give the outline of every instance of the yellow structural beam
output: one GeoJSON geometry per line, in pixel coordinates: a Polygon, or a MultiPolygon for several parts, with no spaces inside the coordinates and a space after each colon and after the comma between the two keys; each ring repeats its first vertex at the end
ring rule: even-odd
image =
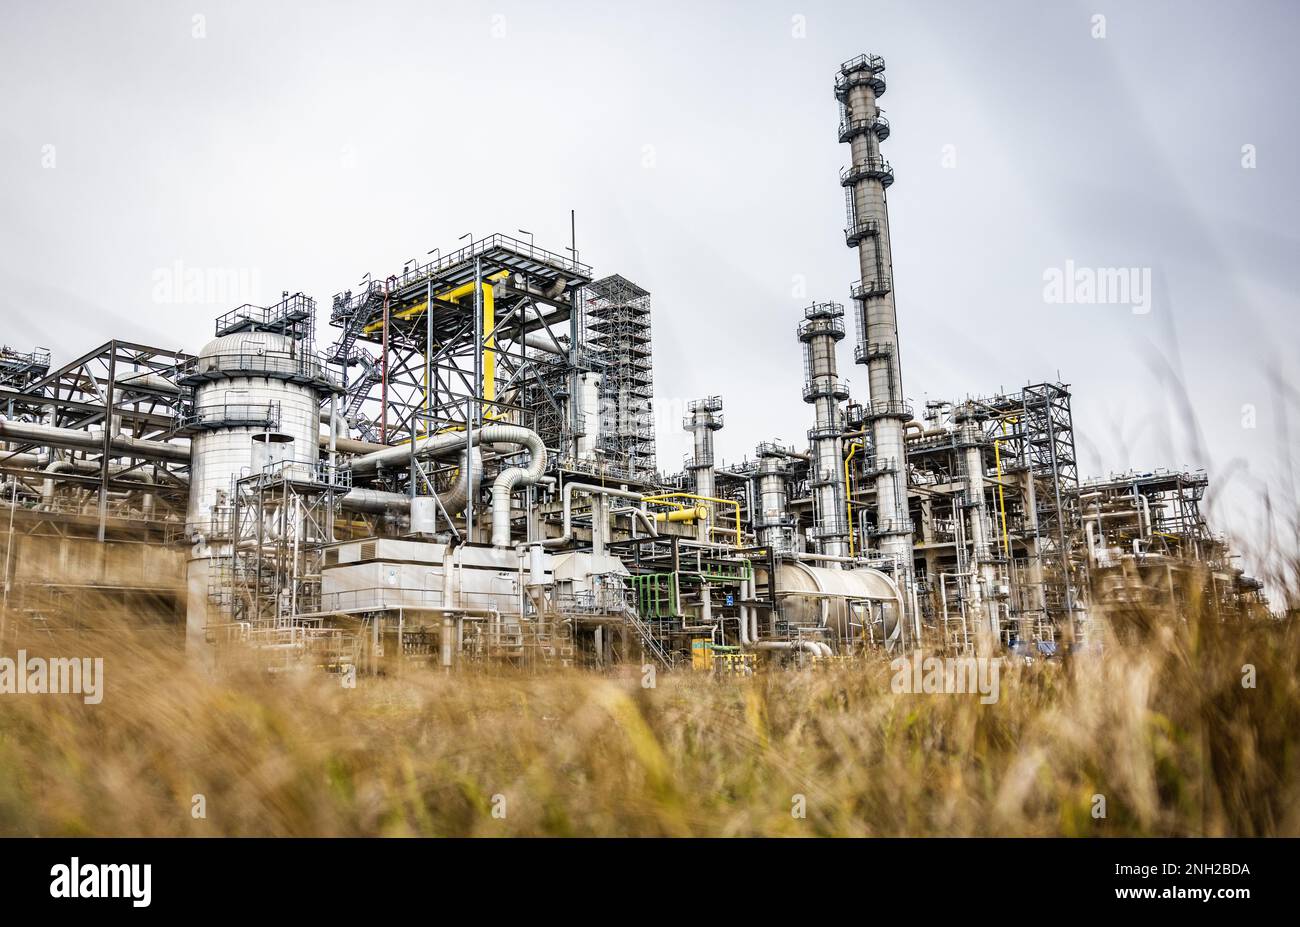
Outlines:
{"type": "MultiPolygon", "coordinates": [[[[490,275],[482,280],[482,330],[484,334],[483,353],[483,382],[482,389],[484,402],[491,403],[495,402],[495,316],[494,283],[508,277],[511,272],[502,270],[490,275]]],[[[448,302],[457,303],[466,296],[473,294],[478,286],[478,282],[472,281],[450,289],[434,294],[434,299],[448,302]]],[[[417,316],[428,310],[428,300],[405,308],[392,315],[397,318],[406,320],[417,316]]],[[[371,323],[363,329],[367,335],[383,328],[383,320],[371,323]]],[[[426,383],[426,413],[429,400],[429,384],[426,383]]],[[[486,418],[494,417],[494,411],[490,409],[484,414],[486,418]]]]}

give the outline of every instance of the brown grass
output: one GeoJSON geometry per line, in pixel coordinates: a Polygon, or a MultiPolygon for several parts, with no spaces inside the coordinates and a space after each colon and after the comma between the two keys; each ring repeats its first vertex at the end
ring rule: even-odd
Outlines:
{"type": "Polygon", "coordinates": [[[1295,623],[1224,623],[1159,615],[1124,615],[1115,622],[1135,630],[1102,658],[1006,670],[999,703],[985,706],[972,696],[890,694],[891,669],[881,660],[813,672],[771,671],[745,681],[665,673],[654,690],[641,688],[639,677],[611,678],[576,672],[537,676],[411,672],[398,679],[361,680],[353,691],[315,672],[269,680],[249,671],[211,680],[195,673],[155,633],[68,637],[33,646],[57,655],[105,656],[105,699],[95,707],[74,696],[0,695],[0,833],[11,835],[833,835],[1014,834],[1047,835],[1300,834],[1300,696],[1295,623]],[[1257,688],[1242,687],[1243,664],[1256,666],[1257,688]],[[190,814],[195,794],[206,797],[206,819],[190,814]],[[1106,797],[1106,818],[1092,817],[1094,794],[1106,797]],[[806,796],[806,819],[791,815],[795,795],[806,796]],[[505,818],[492,816],[495,795],[505,795],[505,818]]]}

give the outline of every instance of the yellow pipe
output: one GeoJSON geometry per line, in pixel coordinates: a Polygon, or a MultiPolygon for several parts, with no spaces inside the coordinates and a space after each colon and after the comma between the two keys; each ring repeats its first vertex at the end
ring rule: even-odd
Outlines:
{"type": "Polygon", "coordinates": [[[708,516],[708,508],[702,505],[669,512],[660,512],[653,514],[656,522],[692,522],[698,519],[705,520],[708,516]]]}
{"type": "Polygon", "coordinates": [[[849,453],[845,459],[844,466],[844,478],[846,493],[846,508],[848,520],[849,548],[850,557],[855,555],[852,507],[852,498],[850,478],[850,464],[857,450],[861,446],[861,442],[853,442],[851,446],[849,453]]]}
{"type": "Polygon", "coordinates": [[[734,507],[735,535],[735,546],[740,546],[743,538],[741,527],[740,505],[738,501],[713,497],[707,497],[685,492],[679,492],[643,497],[646,502],[663,502],[671,504],[674,499],[686,499],[725,505],[730,505],[734,507]]]}
{"type": "MultiPolygon", "coordinates": [[[[1010,561],[1009,538],[1006,520],[1004,490],[1002,479],[1003,475],[1000,460],[1000,440],[995,439],[994,443],[995,451],[995,463],[998,480],[998,496],[1003,540],[1004,556],[1010,561]]],[[[1006,420],[1002,420],[1000,428],[1005,436],[1006,420]]]]}

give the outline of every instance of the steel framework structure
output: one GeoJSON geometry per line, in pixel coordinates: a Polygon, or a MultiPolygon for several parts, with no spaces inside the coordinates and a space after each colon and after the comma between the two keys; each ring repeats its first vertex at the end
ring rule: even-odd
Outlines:
{"type": "MultiPolygon", "coordinates": [[[[344,411],[367,440],[393,445],[416,435],[491,419],[531,424],[521,402],[526,390],[539,391],[553,411],[561,407],[564,396],[556,393],[557,368],[568,374],[576,367],[577,303],[581,289],[591,278],[589,266],[508,236],[493,235],[423,264],[409,262],[405,272],[380,281],[367,278],[360,292],[345,291],[334,296],[330,324],[342,331],[327,356],[344,370],[344,411]],[[559,340],[567,324],[567,342],[559,340]]],[[[566,441],[572,433],[572,423],[566,421],[562,436],[566,441]]]]}
{"type": "Polygon", "coordinates": [[[593,282],[586,287],[583,296],[586,343],[602,368],[600,424],[600,447],[615,472],[623,472],[635,480],[651,480],[657,470],[653,404],[653,372],[649,292],[616,273],[593,282]]]}

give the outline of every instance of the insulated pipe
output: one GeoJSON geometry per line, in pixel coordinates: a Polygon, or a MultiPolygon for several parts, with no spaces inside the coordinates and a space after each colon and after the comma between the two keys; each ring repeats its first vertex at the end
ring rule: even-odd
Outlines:
{"type": "MultiPolygon", "coordinates": [[[[137,470],[121,474],[117,477],[122,480],[139,481],[151,487],[156,484],[151,473],[137,470]]],[[[154,494],[150,492],[145,492],[142,497],[142,514],[147,518],[152,517],[154,510],[154,494]]]]}
{"type": "MultiPolygon", "coordinates": [[[[339,440],[336,445],[340,451],[350,452],[355,444],[364,447],[365,452],[346,463],[353,473],[363,473],[383,467],[403,467],[413,454],[409,442],[380,448],[363,442],[339,440]]],[[[497,441],[527,446],[535,458],[540,450],[543,469],[545,464],[545,448],[536,433],[521,426],[488,423],[473,433],[473,445],[497,441]]],[[[449,431],[423,437],[416,441],[414,451],[415,456],[440,456],[463,450],[466,443],[466,434],[462,431],[449,431]]],[[[328,441],[327,436],[322,436],[322,441],[328,441]]]]}
{"type": "Polygon", "coordinates": [[[761,641],[754,644],[754,648],[760,650],[780,650],[787,651],[802,650],[815,656],[823,656],[823,652],[816,642],[804,640],[798,641],[761,641]]]}
{"type": "MultiPolygon", "coordinates": [[[[337,435],[334,439],[334,445],[337,452],[360,455],[366,455],[387,449],[393,446],[368,442],[337,435]]],[[[331,436],[327,433],[321,433],[318,440],[321,447],[326,447],[330,446],[331,436]]],[[[346,426],[342,429],[346,432],[346,426]]]]}
{"type": "MultiPolygon", "coordinates": [[[[88,466],[78,461],[64,460],[55,460],[43,469],[43,473],[49,474],[43,481],[41,494],[43,507],[48,509],[53,503],[55,475],[59,473],[92,470],[97,473],[100,468],[96,465],[88,466]]],[[[126,481],[139,481],[150,487],[154,486],[156,482],[151,474],[146,471],[134,470],[125,470],[121,466],[110,469],[110,477],[126,481]]],[[[152,516],[154,509],[154,494],[150,491],[143,494],[142,501],[142,512],[147,517],[152,516]]],[[[115,493],[110,493],[116,498],[123,497],[115,493]]]]}
{"type": "MultiPolygon", "coordinates": [[[[86,431],[2,419],[0,423],[0,439],[21,443],[100,451],[103,447],[103,436],[86,431]]],[[[109,444],[111,450],[117,452],[117,456],[131,456],[147,459],[189,464],[190,452],[188,445],[163,442],[118,435],[111,438],[109,444]]]]}
{"type": "Polygon", "coordinates": [[[558,344],[553,337],[540,331],[525,333],[523,340],[525,346],[563,357],[566,353],[563,347],[558,344]]]}
{"type": "Polygon", "coordinates": [[[643,498],[643,494],[611,487],[579,482],[569,482],[564,485],[563,494],[563,532],[559,537],[546,539],[541,542],[543,547],[558,547],[569,543],[573,537],[572,516],[572,499],[574,491],[582,491],[590,494],[603,495],[632,500],[640,502],[643,498]]]}
{"type": "Polygon", "coordinates": [[[740,644],[743,649],[750,649],[753,643],[750,638],[748,631],[750,620],[749,610],[747,606],[741,604],[740,608],[739,627],[740,644]]]}
{"type": "MultiPolygon", "coordinates": [[[[344,510],[371,514],[382,514],[390,512],[409,515],[412,497],[408,494],[357,487],[350,490],[338,501],[344,510]]],[[[457,515],[464,511],[470,490],[464,478],[458,478],[450,489],[436,497],[448,516],[457,515]]],[[[473,491],[477,491],[481,481],[482,467],[481,453],[476,445],[472,455],[474,463],[469,476],[473,491]]],[[[462,452],[461,465],[463,471],[466,465],[466,457],[462,452]]]]}
{"type": "Polygon", "coordinates": [[[180,395],[180,389],[177,385],[159,374],[151,372],[142,372],[136,374],[116,378],[115,383],[120,388],[136,391],[146,391],[166,393],[172,395],[180,395]]]}
{"type": "MultiPolygon", "coordinates": [[[[413,449],[406,443],[386,447],[369,452],[353,458],[347,465],[354,474],[367,472],[382,467],[401,467],[408,463],[413,449]]],[[[424,437],[416,441],[414,452],[416,456],[430,455],[435,456],[463,449],[466,442],[465,432],[444,432],[439,434],[424,437]]],[[[338,442],[338,449],[345,451],[349,450],[345,442],[338,442]]],[[[476,435],[475,444],[479,440],[476,435]]]]}
{"type": "Polygon", "coordinates": [[[492,545],[497,548],[510,546],[510,528],[511,494],[516,487],[536,483],[544,473],[547,457],[545,445],[537,433],[523,426],[493,423],[479,428],[478,441],[497,441],[525,446],[529,453],[529,464],[525,467],[512,467],[500,472],[494,481],[492,489],[492,545]]]}
{"type": "Polygon", "coordinates": [[[52,475],[60,472],[71,471],[76,469],[70,462],[62,460],[55,460],[45,467],[43,472],[50,475],[43,480],[41,494],[41,507],[48,510],[52,506],[55,489],[55,482],[52,475]]]}
{"type": "MultiPolygon", "coordinates": [[[[658,532],[657,527],[654,522],[644,510],[636,507],[629,506],[611,510],[611,515],[628,515],[634,522],[638,522],[645,528],[647,536],[654,537],[658,537],[658,532]]],[[[633,535],[635,538],[635,531],[633,535]]]]}

